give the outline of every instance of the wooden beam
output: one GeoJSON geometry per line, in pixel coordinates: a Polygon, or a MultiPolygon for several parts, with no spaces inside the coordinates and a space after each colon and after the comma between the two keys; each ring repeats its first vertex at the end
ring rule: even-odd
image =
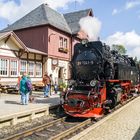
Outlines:
{"type": "Polygon", "coordinates": [[[10,35],[6,38],[5,43],[6,44],[9,39],[11,35],[10,35]]]}
{"type": "Polygon", "coordinates": [[[18,55],[19,59],[25,52],[25,50],[21,49],[20,48],[18,55]]]}
{"type": "Polygon", "coordinates": [[[14,56],[18,57],[18,51],[12,50],[12,52],[16,55],[14,56]]]}

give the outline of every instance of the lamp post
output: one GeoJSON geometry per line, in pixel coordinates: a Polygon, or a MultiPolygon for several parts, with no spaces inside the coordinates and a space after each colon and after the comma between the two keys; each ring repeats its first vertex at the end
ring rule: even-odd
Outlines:
{"type": "Polygon", "coordinates": [[[55,33],[51,33],[48,37],[49,43],[50,41],[50,39],[52,35],[57,35],[55,33]]]}

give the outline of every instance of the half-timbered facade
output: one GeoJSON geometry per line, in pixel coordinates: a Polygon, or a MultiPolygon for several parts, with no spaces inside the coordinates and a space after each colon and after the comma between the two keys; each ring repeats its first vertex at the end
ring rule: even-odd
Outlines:
{"type": "Polygon", "coordinates": [[[16,85],[18,76],[23,76],[21,75],[25,72],[27,72],[29,76],[30,76],[33,82],[42,80],[43,68],[43,64],[45,63],[47,56],[47,54],[43,52],[28,48],[25,45],[17,36],[14,32],[7,32],[3,33],[0,33],[0,84],[11,85],[16,85]]]}

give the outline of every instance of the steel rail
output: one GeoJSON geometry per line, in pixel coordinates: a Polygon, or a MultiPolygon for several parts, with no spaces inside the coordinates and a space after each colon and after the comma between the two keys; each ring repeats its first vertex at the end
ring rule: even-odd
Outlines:
{"type": "Polygon", "coordinates": [[[56,136],[50,138],[49,140],[60,140],[66,137],[67,136],[68,136],[73,133],[77,130],[91,123],[92,120],[91,119],[87,119],[87,120],[81,123],[76,125],[77,126],[72,126],[74,127],[70,128],[67,130],[61,133],[56,135],[56,136]]]}
{"type": "Polygon", "coordinates": [[[64,121],[66,117],[64,117],[59,119],[58,119],[48,123],[46,123],[42,125],[38,126],[34,128],[32,128],[28,130],[26,130],[17,134],[15,134],[6,138],[2,139],[3,140],[18,140],[18,139],[26,137],[31,135],[35,132],[38,132],[46,128],[51,126],[55,123],[59,122],[64,121]]]}

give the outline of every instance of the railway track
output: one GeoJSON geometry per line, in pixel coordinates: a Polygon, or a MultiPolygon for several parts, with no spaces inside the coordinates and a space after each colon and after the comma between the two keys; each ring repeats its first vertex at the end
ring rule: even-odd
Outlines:
{"type": "Polygon", "coordinates": [[[65,117],[60,118],[49,123],[46,123],[42,125],[30,129],[8,137],[2,140],[5,140],[39,140],[47,140],[45,139],[52,140],[66,140],[72,136],[76,135],[77,134],[88,127],[97,122],[103,118],[111,114],[118,109],[132,100],[136,98],[134,97],[133,97],[129,99],[123,104],[120,104],[115,107],[110,114],[108,114],[99,119],[94,119],[96,120],[91,119],[87,119],[85,120],[77,118],[73,118],[65,117]]]}
{"type": "Polygon", "coordinates": [[[54,140],[59,140],[64,138],[68,136],[76,131],[81,128],[88,125],[89,123],[90,125],[92,121],[91,119],[81,120],[81,119],[77,121],[76,122],[75,118],[71,119],[74,121],[70,121],[67,117],[64,117],[53,121],[49,123],[44,124],[26,131],[22,132],[18,134],[13,135],[4,139],[5,140],[22,140],[20,139],[25,140],[23,139],[38,140],[38,139],[41,140],[45,139],[54,140]]]}

